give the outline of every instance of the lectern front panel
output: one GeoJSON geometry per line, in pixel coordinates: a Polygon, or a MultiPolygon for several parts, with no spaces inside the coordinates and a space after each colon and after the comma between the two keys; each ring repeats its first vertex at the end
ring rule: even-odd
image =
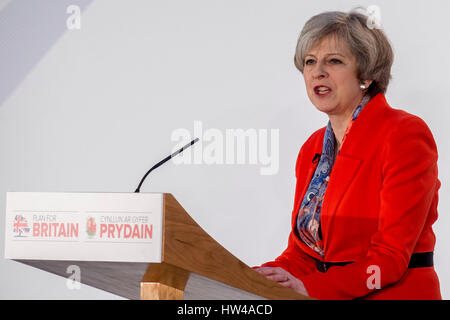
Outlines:
{"type": "Polygon", "coordinates": [[[93,261],[135,262],[161,262],[162,248],[163,193],[52,193],[30,192],[7,192],[7,202],[5,227],[5,258],[10,259],[93,261]]]}

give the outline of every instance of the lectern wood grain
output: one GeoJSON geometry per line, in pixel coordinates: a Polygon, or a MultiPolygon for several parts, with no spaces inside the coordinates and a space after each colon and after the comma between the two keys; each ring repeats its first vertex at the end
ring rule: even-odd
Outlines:
{"type": "Polygon", "coordinates": [[[189,277],[189,272],[175,266],[164,263],[151,263],[148,268],[141,281],[141,299],[162,300],[170,299],[176,300],[183,299],[184,289],[189,277]]]}
{"type": "Polygon", "coordinates": [[[184,292],[181,290],[165,285],[161,283],[155,283],[141,282],[141,300],[183,300],[183,296],[184,292]]]}
{"type": "Polygon", "coordinates": [[[163,245],[162,260],[167,263],[188,271],[193,272],[224,283],[237,288],[271,299],[308,299],[308,298],[280,285],[273,281],[267,279],[242,262],[226,250],[203,230],[187,213],[171,194],[164,194],[163,245]]]}

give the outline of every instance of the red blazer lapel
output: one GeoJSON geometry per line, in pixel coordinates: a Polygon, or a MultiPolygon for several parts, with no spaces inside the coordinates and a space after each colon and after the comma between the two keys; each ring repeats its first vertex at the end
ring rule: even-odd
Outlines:
{"type": "Polygon", "coordinates": [[[322,151],[323,140],[326,128],[326,126],[313,134],[310,138],[312,142],[310,146],[302,150],[299,156],[299,159],[296,165],[296,175],[297,179],[294,212],[292,219],[293,228],[296,228],[296,217],[299,210],[305,194],[307,190],[311,180],[313,174],[317,166],[317,163],[313,163],[313,160],[316,154],[320,154],[322,151]]]}
{"type": "Polygon", "coordinates": [[[310,183],[313,174],[317,166],[317,163],[313,163],[314,154],[320,154],[322,151],[323,140],[326,128],[324,127],[311,135],[311,136],[303,146],[300,152],[296,165],[296,176],[297,178],[295,196],[294,207],[292,215],[292,231],[296,236],[293,238],[297,245],[301,247],[303,251],[320,260],[320,256],[313,250],[305,244],[298,238],[297,227],[297,215],[306,192],[310,183]]]}
{"type": "Polygon", "coordinates": [[[336,159],[331,173],[330,178],[322,205],[321,218],[321,224],[324,248],[327,248],[327,243],[332,236],[332,232],[333,230],[331,226],[337,209],[348,188],[359,169],[363,161],[362,159],[355,158],[343,155],[339,155],[336,159]]]}
{"type": "Polygon", "coordinates": [[[353,124],[351,129],[339,153],[333,166],[322,207],[321,222],[323,233],[324,248],[328,247],[326,242],[333,238],[333,230],[332,226],[333,220],[341,202],[359,169],[360,169],[369,153],[368,150],[373,150],[373,146],[379,133],[378,127],[382,120],[383,115],[388,105],[383,94],[379,94],[373,98],[369,102],[361,112],[353,124]]]}

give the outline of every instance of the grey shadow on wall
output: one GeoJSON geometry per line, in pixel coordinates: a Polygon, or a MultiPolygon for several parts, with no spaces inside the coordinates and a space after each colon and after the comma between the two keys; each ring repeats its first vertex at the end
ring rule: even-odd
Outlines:
{"type": "Polygon", "coordinates": [[[5,3],[0,9],[0,108],[8,97],[17,87],[38,62],[41,60],[48,51],[68,29],[66,22],[70,14],[67,13],[67,8],[72,5],[79,6],[81,13],[95,0],[41,0],[37,1],[21,0],[12,0],[5,3]]]}

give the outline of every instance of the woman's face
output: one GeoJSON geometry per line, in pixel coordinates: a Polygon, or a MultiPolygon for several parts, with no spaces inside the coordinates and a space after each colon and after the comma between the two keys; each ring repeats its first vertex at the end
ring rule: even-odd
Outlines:
{"type": "Polygon", "coordinates": [[[361,81],[357,78],[356,67],[356,59],[350,51],[347,45],[342,41],[337,41],[335,37],[326,37],[317,43],[305,56],[303,73],[308,96],[317,109],[330,115],[349,115],[360,102],[363,96],[363,93],[360,87],[361,81]]]}

